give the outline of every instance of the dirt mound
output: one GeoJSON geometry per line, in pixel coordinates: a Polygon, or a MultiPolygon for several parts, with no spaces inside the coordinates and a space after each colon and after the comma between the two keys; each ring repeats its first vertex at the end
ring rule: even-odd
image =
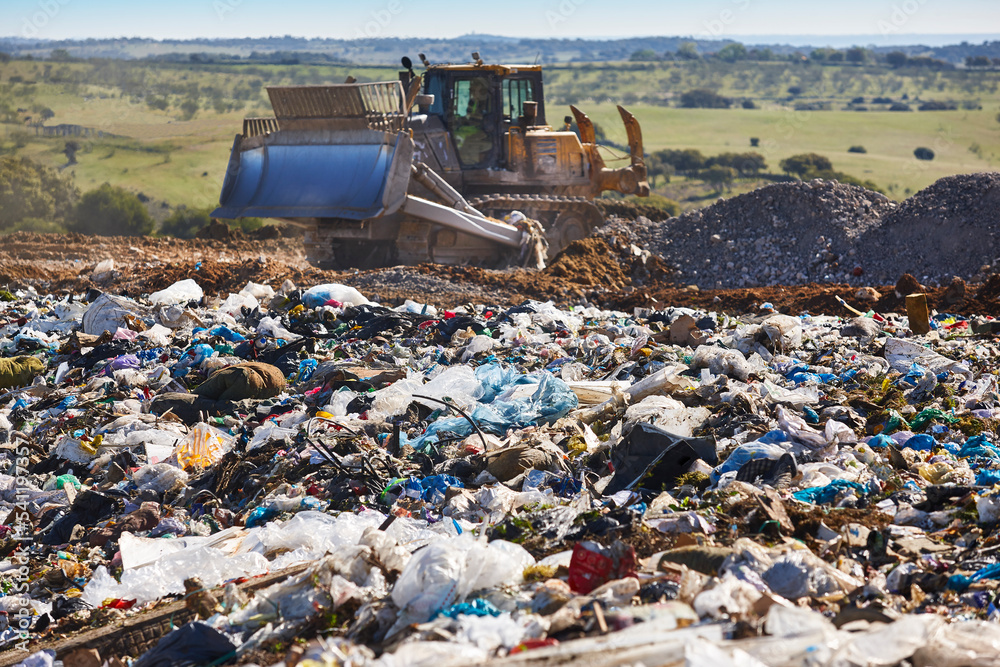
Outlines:
{"type": "Polygon", "coordinates": [[[880,228],[871,233],[859,253],[865,263],[890,273],[906,270],[921,278],[925,277],[937,281],[947,281],[953,275],[969,278],[976,276],[984,265],[994,265],[1000,255],[1000,173],[992,172],[951,176],[942,179],[903,202],[898,208],[884,216],[880,228]]]}
{"type": "Polygon", "coordinates": [[[615,291],[624,287],[628,281],[617,258],[618,253],[613,250],[604,239],[597,236],[573,242],[559,253],[544,271],[545,275],[579,285],[590,286],[603,285],[615,291]]]}
{"type": "Polygon", "coordinates": [[[853,268],[852,254],[860,238],[880,221],[881,216],[895,208],[896,204],[880,194],[858,187],[830,181],[815,180],[808,182],[790,182],[773,184],[660,223],[641,218],[629,223],[611,223],[601,233],[624,233],[635,243],[660,257],[677,272],[679,281],[706,287],[732,287],[844,280],[853,268]]]}

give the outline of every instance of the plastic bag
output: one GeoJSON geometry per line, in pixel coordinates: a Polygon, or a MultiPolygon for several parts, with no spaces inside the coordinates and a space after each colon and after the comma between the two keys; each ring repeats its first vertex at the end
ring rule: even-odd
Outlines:
{"type": "Polygon", "coordinates": [[[165,289],[149,294],[148,301],[155,305],[171,305],[182,304],[192,301],[200,301],[204,295],[202,288],[192,279],[185,279],[174,283],[165,289]]]}
{"type": "Polygon", "coordinates": [[[768,336],[776,348],[785,351],[796,349],[801,346],[803,330],[799,319],[786,315],[775,315],[761,322],[761,328],[768,336]]]}
{"type": "Polygon", "coordinates": [[[704,345],[698,347],[690,366],[695,369],[706,368],[714,375],[725,375],[745,382],[749,376],[755,370],[740,351],[704,345]]]}
{"type": "Polygon", "coordinates": [[[107,331],[113,333],[119,328],[129,328],[131,321],[135,321],[142,310],[138,304],[126,298],[105,294],[101,294],[91,305],[83,315],[82,322],[84,332],[90,335],[99,335],[107,331]]]}
{"type": "Polygon", "coordinates": [[[133,475],[133,480],[140,489],[151,489],[158,493],[163,493],[172,489],[179,485],[186,485],[189,477],[186,472],[176,466],[166,463],[156,463],[151,465],[142,466],[133,475]]]}
{"type": "Polygon", "coordinates": [[[521,581],[523,570],[535,562],[532,556],[520,546],[501,540],[487,542],[477,539],[470,534],[464,533],[456,537],[433,543],[414,554],[404,568],[391,592],[393,602],[402,610],[396,626],[417,622],[426,622],[438,611],[464,599],[473,591],[492,588],[504,584],[513,584],[521,581]]]}
{"type": "Polygon", "coordinates": [[[906,374],[914,363],[928,369],[937,374],[944,372],[953,372],[960,375],[971,381],[974,377],[971,371],[965,364],[951,360],[928,349],[914,341],[895,338],[888,338],[885,344],[885,357],[889,362],[893,370],[906,374]]]}
{"type": "Polygon", "coordinates": [[[183,469],[209,467],[221,460],[225,453],[231,449],[233,441],[232,437],[202,422],[195,425],[186,439],[180,444],[175,452],[179,466],[183,469]]]}
{"type": "Polygon", "coordinates": [[[302,295],[302,303],[308,308],[318,308],[333,300],[345,305],[359,306],[371,303],[355,288],[340,284],[321,284],[306,290],[302,295]]]}

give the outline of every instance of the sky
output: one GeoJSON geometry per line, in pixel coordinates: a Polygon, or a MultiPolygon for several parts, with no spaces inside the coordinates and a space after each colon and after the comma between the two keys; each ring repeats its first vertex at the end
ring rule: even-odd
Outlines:
{"type": "Polygon", "coordinates": [[[166,39],[262,37],[288,35],[315,38],[416,37],[453,37],[475,32],[517,37],[609,38],[652,35],[691,36],[706,39],[738,39],[758,35],[871,36],[870,43],[897,43],[907,35],[970,35],[1000,37],[1000,2],[996,0],[668,0],[360,0],[351,3],[339,0],[155,0],[0,0],[0,36],[52,39],[139,37],[166,39]]]}

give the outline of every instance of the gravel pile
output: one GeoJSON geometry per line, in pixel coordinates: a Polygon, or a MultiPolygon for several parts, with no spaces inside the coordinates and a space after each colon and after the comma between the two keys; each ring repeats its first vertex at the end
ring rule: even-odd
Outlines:
{"type": "Polygon", "coordinates": [[[952,275],[973,278],[987,266],[996,264],[1000,251],[1000,173],[993,172],[946,177],[911,197],[882,219],[881,226],[870,234],[864,247],[858,251],[866,263],[876,264],[882,256],[889,256],[898,273],[904,270],[932,281],[946,281],[952,275]]]}
{"type": "Polygon", "coordinates": [[[621,235],[659,257],[674,270],[676,281],[705,288],[729,288],[814,282],[889,283],[908,271],[929,284],[947,282],[954,275],[975,279],[998,256],[996,223],[1000,221],[1000,172],[948,177],[900,204],[866,188],[819,180],[774,184],[659,223],[640,217],[633,221],[614,219],[596,233],[610,236],[621,235]]]}
{"type": "Polygon", "coordinates": [[[861,237],[880,222],[881,216],[898,206],[883,195],[859,187],[818,180],[789,182],[770,185],[657,224],[643,217],[628,223],[615,222],[603,228],[602,233],[626,232],[632,242],[659,256],[675,270],[679,280],[705,288],[750,286],[844,280],[854,265],[851,258],[861,237]]]}

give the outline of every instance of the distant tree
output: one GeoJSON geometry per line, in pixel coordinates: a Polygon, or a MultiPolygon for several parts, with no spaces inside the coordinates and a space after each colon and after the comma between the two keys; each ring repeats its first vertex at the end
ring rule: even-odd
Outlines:
{"type": "Polygon", "coordinates": [[[51,108],[45,107],[39,111],[39,115],[43,121],[47,121],[55,116],[55,112],[51,108]]]}
{"type": "Polygon", "coordinates": [[[993,64],[988,56],[967,56],[965,59],[966,66],[972,68],[978,68],[989,67],[993,64]]]}
{"type": "Polygon", "coordinates": [[[180,108],[183,120],[191,120],[196,114],[199,108],[198,101],[192,98],[187,98],[181,103],[180,108]]]}
{"type": "Polygon", "coordinates": [[[832,63],[841,63],[845,61],[845,52],[837,50],[830,54],[827,60],[832,63]]]}
{"type": "Polygon", "coordinates": [[[715,192],[720,193],[724,190],[731,190],[733,181],[735,180],[737,173],[734,168],[716,164],[704,170],[700,173],[700,177],[714,187],[715,192]]]}
{"type": "Polygon", "coordinates": [[[863,47],[851,47],[845,52],[844,56],[846,61],[853,64],[863,64],[867,62],[871,59],[871,52],[863,47]]]}
{"type": "Polygon", "coordinates": [[[66,155],[68,161],[67,165],[77,164],[76,155],[80,148],[79,143],[73,140],[66,141],[63,153],[66,155]]]}
{"type": "Polygon", "coordinates": [[[680,44],[676,53],[677,58],[681,60],[697,60],[701,58],[700,54],[698,53],[697,46],[694,42],[688,41],[680,44]]]}
{"type": "Polygon", "coordinates": [[[751,99],[747,98],[742,101],[741,105],[743,109],[757,109],[758,107],[755,102],[751,99]]]}
{"type": "Polygon", "coordinates": [[[755,61],[766,62],[771,61],[775,59],[774,53],[769,48],[759,49],[754,48],[748,52],[747,59],[755,61]]]}
{"type": "Polygon", "coordinates": [[[824,156],[813,153],[806,153],[792,156],[780,161],[779,166],[783,172],[803,178],[812,177],[813,173],[818,172],[832,170],[832,164],[830,160],[824,156]]]}
{"type": "Polygon", "coordinates": [[[207,210],[192,209],[182,206],[172,213],[161,225],[159,234],[183,238],[195,238],[199,231],[211,223],[211,219],[207,210]]]}
{"type": "Polygon", "coordinates": [[[732,99],[725,97],[707,89],[695,89],[681,94],[680,102],[680,106],[684,108],[729,108],[732,103],[732,99]]]}
{"type": "Polygon", "coordinates": [[[926,161],[930,161],[934,159],[935,155],[934,151],[932,149],[924,147],[919,147],[914,150],[914,154],[917,159],[926,161]]]}
{"type": "Polygon", "coordinates": [[[728,152],[730,153],[723,153],[708,159],[704,164],[708,167],[719,165],[733,168],[741,177],[746,177],[753,176],[767,168],[766,160],[764,156],[757,152],[737,153],[728,152]]]}
{"type": "Polygon", "coordinates": [[[814,49],[810,54],[810,59],[819,62],[828,61],[833,54],[838,53],[837,49],[827,48],[814,49]]]}
{"type": "Polygon", "coordinates": [[[865,147],[861,145],[854,145],[849,148],[847,152],[854,153],[864,154],[868,152],[865,147]]]}
{"type": "Polygon", "coordinates": [[[62,48],[53,50],[50,54],[49,60],[59,62],[68,62],[74,60],[70,53],[65,49],[62,48]]]}
{"type": "Polygon", "coordinates": [[[155,223],[142,203],[136,195],[119,187],[105,183],[97,189],[87,192],[81,198],[76,210],[71,230],[84,234],[134,236],[146,235],[153,231],[155,223]]]}
{"type": "Polygon", "coordinates": [[[653,154],[663,163],[672,166],[679,173],[693,173],[703,168],[706,164],[706,158],[698,149],[683,149],[679,150],[671,149],[664,149],[653,154]]]}
{"type": "Polygon", "coordinates": [[[734,62],[747,59],[748,53],[746,47],[741,43],[735,42],[726,45],[716,53],[716,57],[725,62],[734,62]]]}
{"type": "Polygon", "coordinates": [[[890,105],[888,110],[898,112],[907,112],[912,110],[909,105],[901,102],[897,102],[890,105]]]}
{"type": "MultiPolygon", "coordinates": [[[[750,140],[750,145],[753,147],[758,147],[761,140],[757,137],[751,137],[750,140]]],[[[1000,122],[1000,114],[998,114],[998,122],[1000,122]]]]}
{"type": "Polygon", "coordinates": [[[671,176],[675,173],[675,169],[672,165],[665,162],[655,152],[646,157],[646,165],[651,187],[656,187],[658,177],[663,177],[663,184],[669,183],[671,176]]]}
{"type": "Polygon", "coordinates": [[[894,51],[886,54],[886,61],[892,68],[899,68],[907,65],[909,59],[906,53],[899,51],[894,51]]]}
{"type": "Polygon", "coordinates": [[[864,104],[866,99],[862,96],[858,96],[860,97],[856,97],[851,100],[851,104],[864,104]]]}
{"type": "Polygon", "coordinates": [[[656,61],[660,60],[660,58],[656,52],[652,49],[647,49],[636,50],[630,55],[629,60],[633,62],[656,61]]]}
{"type": "Polygon", "coordinates": [[[164,111],[169,107],[169,103],[166,97],[161,97],[151,96],[146,98],[147,106],[151,109],[164,111]]]}
{"type": "Polygon", "coordinates": [[[12,156],[0,157],[0,229],[8,229],[26,220],[33,219],[44,221],[62,220],[68,211],[72,210],[79,195],[77,188],[69,181],[60,177],[55,170],[38,164],[27,158],[12,156]]]}
{"type": "Polygon", "coordinates": [[[957,110],[957,106],[954,103],[938,101],[926,101],[917,108],[921,111],[936,111],[957,110]]]}
{"type": "Polygon", "coordinates": [[[12,58],[12,57],[9,53],[0,51],[0,63],[9,63],[12,58]]]}
{"type": "Polygon", "coordinates": [[[886,97],[876,97],[872,99],[872,104],[893,104],[893,99],[886,97]]]}
{"type": "Polygon", "coordinates": [[[786,90],[790,95],[797,96],[801,95],[803,91],[803,87],[795,85],[797,86],[791,86],[786,90]]]}

